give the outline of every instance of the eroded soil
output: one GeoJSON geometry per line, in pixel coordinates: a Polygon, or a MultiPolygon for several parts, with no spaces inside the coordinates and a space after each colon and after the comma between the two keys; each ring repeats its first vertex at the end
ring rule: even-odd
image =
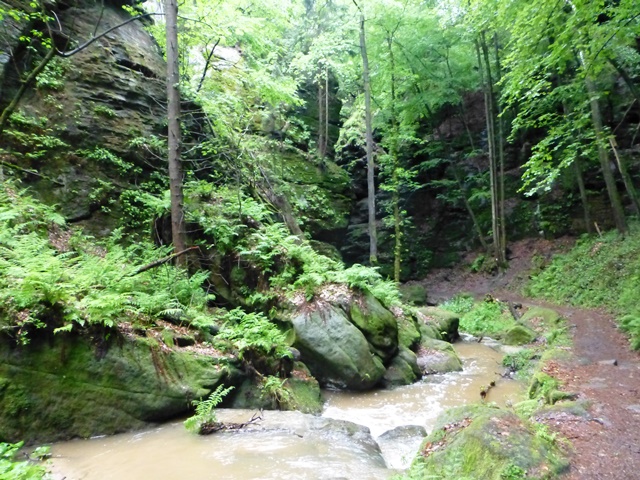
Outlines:
{"type": "Polygon", "coordinates": [[[571,239],[562,239],[559,243],[540,240],[527,240],[513,244],[509,271],[501,275],[471,274],[468,268],[456,270],[439,270],[421,283],[426,287],[430,301],[439,301],[461,292],[469,292],[479,297],[488,293],[502,300],[517,301],[526,306],[540,305],[554,308],[566,318],[573,336],[572,354],[569,359],[548,363],[545,371],[563,382],[563,390],[577,394],[577,398],[587,402],[588,415],[576,415],[563,411],[548,414],[538,419],[570,441],[571,445],[567,447],[571,461],[571,468],[565,478],[573,480],[584,479],[640,479],[640,354],[630,350],[628,340],[617,328],[611,315],[603,311],[565,306],[552,305],[541,301],[523,298],[519,292],[528,277],[528,272],[541,261],[548,260],[558,248],[564,250],[571,245],[571,239]]]}

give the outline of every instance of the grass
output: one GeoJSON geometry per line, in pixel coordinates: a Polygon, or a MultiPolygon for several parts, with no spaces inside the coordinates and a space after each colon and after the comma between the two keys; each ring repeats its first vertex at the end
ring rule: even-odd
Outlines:
{"type": "Polygon", "coordinates": [[[492,298],[479,302],[475,302],[471,296],[463,294],[455,297],[441,305],[441,308],[451,311],[460,315],[460,330],[475,335],[490,335],[499,336],[507,331],[516,324],[508,309],[507,305],[492,298]]]}
{"type": "Polygon", "coordinates": [[[525,295],[547,299],[555,302],[586,307],[605,307],[616,315],[621,328],[629,334],[633,349],[640,349],[640,224],[636,223],[631,225],[629,233],[623,237],[613,230],[600,237],[583,237],[569,253],[556,256],[544,270],[533,277],[525,288],[525,295]]]}

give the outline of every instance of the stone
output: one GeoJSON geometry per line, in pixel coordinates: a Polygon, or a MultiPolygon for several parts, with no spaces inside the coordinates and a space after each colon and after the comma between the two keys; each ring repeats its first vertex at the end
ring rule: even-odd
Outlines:
{"type": "Polygon", "coordinates": [[[420,449],[421,454],[416,458],[409,473],[410,478],[461,478],[495,480],[506,478],[524,478],[525,472],[545,472],[545,477],[554,478],[568,470],[569,464],[556,444],[551,439],[538,435],[531,424],[509,411],[487,406],[477,405],[452,409],[439,416],[432,434],[425,438],[420,449]],[[520,472],[518,477],[509,476],[515,472],[520,472]]]}
{"type": "Polygon", "coordinates": [[[459,317],[457,314],[435,307],[423,307],[418,309],[420,316],[420,318],[425,325],[435,327],[440,336],[440,339],[452,342],[459,338],[458,328],[459,326],[459,317]]]}
{"type": "Polygon", "coordinates": [[[323,302],[309,305],[293,316],[292,323],[295,333],[294,347],[300,351],[302,360],[322,386],[356,390],[365,390],[373,387],[382,379],[385,369],[381,360],[372,350],[364,335],[349,319],[343,310],[328,303],[323,302]]]}
{"type": "Polygon", "coordinates": [[[420,284],[416,283],[410,284],[404,284],[400,285],[400,291],[404,302],[420,306],[426,304],[427,300],[427,292],[424,286],[420,284]]]}
{"type": "Polygon", "coordinates": [[[416,354],[410,350],[404,347],[400,347],[398,354],[393,358],[384,375],[382,385],[386,388],[412,384],[422,376],[422,372],[418,364],[418,360],[416,354]]]}
{"type": "Polygon", "coordinates": [[[122,336],[112,333],[109,340],[77,334],[60,334],[33,338],[27,347],[17,346],[7,336],[0,336],[0,438],[6,441],[51,441],[69,438],[111,434],[142,427],[151,422],[163,421],[188,412],[192,400],[204,398],[218,385],[234,381],[240,372],[221,358],[177,349],[171,349],[150,338],[122,336]]]}
{"type": "Polygon", "coordinates": [[[515,325],[507,331],[503,338],[502,337],[502,342],[507,345],[522,345],[527,344],[533,342],[536,338],[536,333],[526,327],[522,325],[515,325]]]}
{"type": "Polygon", "coordinates": [[[450,343],[430,338],[422,338],[417,354],[417,363],[421,371],[424,375],[433,374],[439,374],[462,370],[462,362],[450,343]]]}
{"type": "Polygon", "coordinates": [[[374,352],[385,362],[389,360],[396,354],[398,347],[398,325],[395,317],[390,311],[383,307],[381,303],[369,292],[365,292],[362,296],[354,298],[350,306],[350,317],[351,321],[364,335],[373,348],[374,352]]]}

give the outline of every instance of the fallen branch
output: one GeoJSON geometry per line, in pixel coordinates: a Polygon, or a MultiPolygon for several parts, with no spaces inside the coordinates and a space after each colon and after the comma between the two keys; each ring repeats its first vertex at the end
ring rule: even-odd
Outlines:
{"type": "Polygon", "coordinates": [[[176,258],[189,252],[200,248],[197,246],[193,246],[184,250],[155,261],[141,267],[132,273],[125,276],[126,277],[132,277],[144,272],[160,266],[167,263],[176,258]]]}
{"type": "Polygon", "coordinates": [[[234,431],[239,430],[262,419],[261,412],[259,413],[254,413],[252,417],[249,421],[242,423],[238,423],[208,422],[202,425],[198,433],[201,435],[206,435],[214,433],[221,431],[234,431]]]}

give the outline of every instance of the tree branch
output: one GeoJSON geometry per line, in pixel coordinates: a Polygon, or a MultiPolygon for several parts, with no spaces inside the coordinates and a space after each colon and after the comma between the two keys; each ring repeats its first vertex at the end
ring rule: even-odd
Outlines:
{"type": "Polygon", "coordinates": [[[193,246],[186,249],[163,258],[150,263],[139,268],[132,273],[125,276],[125,278],[132,277],[144,272],[160,266],[169,262],[174,259],[187,253],[200,248],[197,246],[193,246]]]}
{"type": "Polygon", "coordinates": [[[218,45],[220,41],[220,38],[218,38],[210,52],[207,58],[203,72],[197,88],[196,93],[200,91],[206,76],[207,71],[210,64],[211,59],[214,53],[215,49],[218,45]]]}

